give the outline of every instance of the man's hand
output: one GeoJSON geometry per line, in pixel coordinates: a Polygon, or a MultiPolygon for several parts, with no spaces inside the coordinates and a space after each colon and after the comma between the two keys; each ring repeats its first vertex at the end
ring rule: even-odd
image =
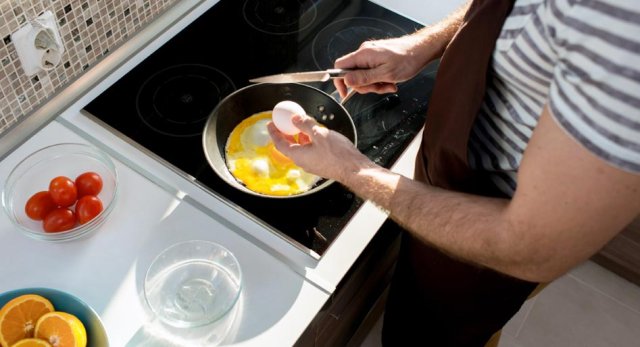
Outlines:
{"type": "Polygon", "coordinates": [[[363,42],[359,49],[336,60],[334,67],[344,69],[354,69],[345,75],[344,79],[334,79],[334,84],[343,98],[347,92],[347,87],[352,88],[362,94],[371,92],[379,94],[397,92],[396,83],[405,81],[417,75],[424,66],[432,59],[435,53],[429,55],[419,56],[416,51],[423,38],[417,35],[411,35],[392,39],[363,42]]]}
{"type": "Polygon", "coordinates": [[[296,142],[293,138],[278,131],[273,122],[269,122],[267,126],[271,137],[277,149],[292,160],[305,171],[319,176],[341,182],[356,172],[362,167],[367,167],[373,165],[368,158],[361,153],[350,140],[341,134],[320,125],[311,117],[307,116],[295,115],[292,119],[294,125],[311,140],[296,142]]]}
{"type": "Polygon", "coordinates": [[[334,79],[334,85],[343,99],[347,94],[347,89],[351,88],[362,94],[371,92],[379,94],[397,92],[397,83],[405,81],[415,76],[430,62],[440,57],[449,42],[458,29],[469,6],[469,1],[448,17],[435,25],[423,28],[417,32],[397,38],[369,41],[362,43],[359,49],[336,60],[334,68],[349,69],[354,70],[347,73],[343,79],[334,79]]]}

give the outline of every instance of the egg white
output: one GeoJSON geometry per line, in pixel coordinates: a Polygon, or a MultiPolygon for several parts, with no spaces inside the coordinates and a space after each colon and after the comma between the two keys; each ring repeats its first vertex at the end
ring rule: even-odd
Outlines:
{"type": "Polygon", "coordinates": [[[265,111],[252,115],[245,119],[232,130],[225,147],[227,166],[234,177],[252,191],[267,195],[285,196],[299,194],[310,189],[319,181],[320,177],[306,172],[277,150],[273,144],[267,130],[266,125],[272,118],[272,111],[265,111]]]}

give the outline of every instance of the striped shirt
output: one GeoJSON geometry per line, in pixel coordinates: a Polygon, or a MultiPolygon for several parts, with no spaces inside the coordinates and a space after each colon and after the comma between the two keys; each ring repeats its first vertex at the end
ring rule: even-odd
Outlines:
{"type": "Polygon", "coordinates": [[[589,151],[616,167],[629,172],[640,173],[640,2],[636,0],[517,0],[512,11],[505,22],[493,53],[485,98],[469,140],[469,164],[473,169],[489,171],[496,186],[512,197],[517,185],[516,175],[525,149],[545,105],[549,105],[552,115],[562,128],[589,151]]]}

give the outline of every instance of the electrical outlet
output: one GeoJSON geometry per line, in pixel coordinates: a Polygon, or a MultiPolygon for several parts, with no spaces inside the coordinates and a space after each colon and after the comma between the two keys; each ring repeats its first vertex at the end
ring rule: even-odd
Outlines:
{"type": "Polygon", "coordinates": [[[29,76],[33,75],[42,70],[47,71],[52,69],[60,63],[64,52],[64,47],[56,23],[56,19],[51,11],[46,11],[34,20],[30,21],[11,35],[12,42],[14,43],[16,50],[24,71],[29,76]]]}

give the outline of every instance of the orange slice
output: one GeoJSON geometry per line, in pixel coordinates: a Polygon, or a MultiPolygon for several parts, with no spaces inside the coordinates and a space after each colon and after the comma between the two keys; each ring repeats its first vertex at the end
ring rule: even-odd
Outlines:
{"type": "Polygon", "coordinates": [[[19,340],[18,342],[11,346],[12,347],[53,347],[46,341],[41,339],[33,338],[27,338],[25,339],[19,340]]]}
{"type": "Polygon", "coordinates": [[[34,336],[34,330],[38,320],[41,316],[54,310],[53,306],[50,301],[41,296],[32,294],[26,294],[15,298],[6,303],[0,310],[0,346],[10,346],[22,339],[29,338],[34,336]]]}
{"type": "Polygon", "coordinates": [[[82,322],[74,315],[64,312],[55,311],[43,315],[37,322],[35,330],[35,337],[46,340],[54,347],[85,347],[87,343],[87,336],[85,328],[82,322]]]}

